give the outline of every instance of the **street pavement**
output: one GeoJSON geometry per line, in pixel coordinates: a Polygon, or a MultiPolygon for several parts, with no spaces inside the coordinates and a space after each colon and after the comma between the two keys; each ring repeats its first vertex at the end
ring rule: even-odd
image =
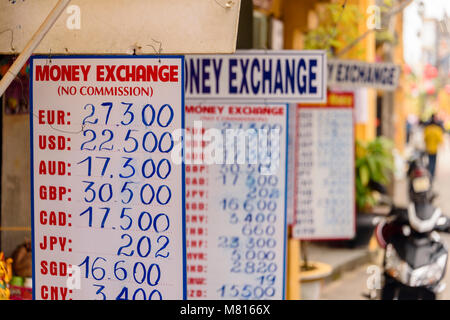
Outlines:
{"type": "MultiPolygon", "coordinates": [[[[380,266],[382,255],[381,249],[379,253],[378,264],[367,264],[345,273],[339,279],[324,286],[321,295],[321,299],[344,300],[355,300],[368,299],[363,296],[369,292],[367,284],[377,266],[380,266]]],[[[443,213],[450,216],[450,137],[446,136],[444,144],[441,148],[438,157],[438,161],[434,186],[434,190],[439,194],[435,204],[441,207],[443,213]]],[[[403,205],[407,198],[406,194],[407,190],[405,181],[399,181],[396,188],[394,201],[398,205],[403,205]]],[[[440,299],[450,299],[450,271],[448,268],[444,281],[447,285],[440,299]]],[[[442,239],[446,244],[450,249],[450,235],[446,234],[441,234],[442,239]]]]}

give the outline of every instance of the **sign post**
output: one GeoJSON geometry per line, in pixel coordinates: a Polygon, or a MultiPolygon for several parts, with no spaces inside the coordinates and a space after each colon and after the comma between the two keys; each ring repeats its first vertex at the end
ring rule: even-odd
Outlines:
{"type": "Polygon", "coordinates": [[[32,114],[31,121],[32,161],[33,290],[35,299],[145,299],[182,299],[186,297],[185,278],[185,216],[184,164],[176,164],[171,157],[171,151],[182,143],[174,136],[174,130],[183,128],[184,118],[183,57],[104,56],[58,57],[33,56],[31,66],[31,96],[32,114]]]}

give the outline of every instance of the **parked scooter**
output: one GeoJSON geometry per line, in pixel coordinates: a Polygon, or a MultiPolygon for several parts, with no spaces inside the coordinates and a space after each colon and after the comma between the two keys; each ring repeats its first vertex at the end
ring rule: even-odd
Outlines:
{"type": "Polygon", "coordinates": [[[381,290],[381,300],[421,300],[436,299],[437,295],[445,289],[445,283],[441,283],[446,271],[448,251],[445,245],[441,240],[438,232],[450,232],[450,219],[442,214],[441,209],[431,204],[436,196],[432,191],[430,175],[424,164],[422,156],[418,155],[410,161],[408,173],[410,202],[407,208],[397,208],[393,206],[388,217],[378,225],[375,232],[379,243],[385,250],[383,266],[384,270],[384,284],[381,290]]]}

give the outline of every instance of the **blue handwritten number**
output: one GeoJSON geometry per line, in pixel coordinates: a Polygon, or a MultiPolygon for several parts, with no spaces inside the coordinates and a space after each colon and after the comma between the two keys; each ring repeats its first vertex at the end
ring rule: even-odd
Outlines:
{"type": "Polygon", "coordinates": [[[158,146],[158,150],[163,153],[167,153],[171,151],[173,149],[174,145],[173,137],[172,136],[170,132],[165,132],[161,135],[158,146]],[[164,136],[165,137],[168,136],[170,142],[169,147],[164,150],[162,148],[162,144],[164,140],[164,136]]]}
{"type": "Polygon", "coordinates": [[[129,121],[127,122],[121,121],[121,124],[126,126],[132,123],[134,119],[134,115],[130,110],[133,104],[132,103],[120,102],[124,105],[127,105],[127,108],[123,115],[124,116],[129,115],[129,121]]]}
{"type": "Polygon", "coordinates": [[[123,234],[121,237],[121,239],[127,238],[128,239],[128,243],[123,246],[122,246],[118,249],[117,254],[119,257],[122,254],[129,257],[133,255],[134,254],[134,250],[132,250],[128,253],[122,253],[122,251],[124,248],[128,248],[132,243],[132,238],[131,236],[127,234],[123,234]]]}
{"type": "Polygon", "coordinates": [[[99,209],[105,210],[105,213],[102,220],[101,224],[101,228],[104,228],[104,226],[110,211],[110,208],[106,207],[101,208],[99,209]]]}
{"type": "Polygon", "coordinates": [[[138,146],[138,142],[135,137],[131,137],[131,132],[134,132],[138,130],[128,130],[128,131],[124,140],[125,141],[129,140],[130,139],[134,142],[134,146],[131,150],[127,150],[124,146],[124,152],[129,153],[135,152],[137,150],[138,146]]]}
{"type": "Polygon", "coordinates": [[[95,146],[92,148],[85,147],[86,144],[91,142],[95,140],[96,138],[96,134],[94,130],[89,129],[84,131],[83,130],[83,135],[85,138],[87,134],[90,133],[92,134],[92,139],[86,141],[82,143],[81,148],[81,150],[87,150],[92,151],[96,149],[96,146],[95,146]]]}
{"type": "Polygon", "coordinates": [[[105,102],[100,105],[103,106],[108,107],[108,108],[105,121],[105,125],[107,125],[109,120],[110,113],[113,105],[112,102],[105,102]]]}
{"type": "Polygon", "coordinates": [[[104,176],[105,173],[110,160],[110,157],[95,157],[98,159],[104,159],[105,161],[102,169],[101,176],[104,176]]]}
{"type": "Polygon", "coordinates": [[[145,281],[146,275],[146,270],[145,265],[141,262],[136,262],[133,269],[133,277],[136,283],[141,284],[145,281]],[[136,278],[137,272],[137,268],[138,266],[141,267],[142,272],[142,276],[140,280],[136,278]]]}
{"type": "Polygon", "coordinates": [[[112,185],[108,183],[106,183],[101,186],[99,190],[99,197],[102,202],[108,202],[112,197],[113,196],[112,185]],[[107,187],[109,192],[107,197],[105,199],[104,197],[103,188],[107,187]]]}
{"type": "Polygon", "coordinates": [[[158,141],[156,136],[152,131],[148,131],[150,132],[145,133],[143,137],[143,142],[142,142],[144,150],[147,152],[152,153],[155,151],[158,146],[158,141]],[[153,147],[149,149],[148,147],[147,149],[147,143],[146,145],[147,138],[150,133],[153,139],[153,147]]]}
{"type": "Polygon", "coordinates": [[[112,131],[108,129],[106,129],[102,131],[102,136],[109,135],[109,138],[107,140],[100,144],[99,151],[103,150],[107,150],[111,151],[112,150],[114,146],[112,144],[110,148],[104,147],[102,146],[112,140],[114,135],[112,131]]]}
{"type": "MultiPolygon", "coordinates": [[[[148,299],[149,300],[162,300],[162,296],[160,292],[159,291],[155,289],[149,294],[148,299]],[[158,295],[158,299],[152,299],[154,295],[158,295]]],[[[116,298],[116,300],[128,300],[128,289],[127,287],[123,287],[119,294],[116,298]]],[[[137,294],[139,291],[142,295],[142,297],[145,301],[146,298],[146,295],[143,289],[139,288],[134,293],[132,298],[133,300],[137,298],[137,294]]]]}
{"type": "Polygon", "coordinates": [[[146,300],[146,295],[145,291],[141,288],[140,288],[136,289],[136,290],[133,295],[132,300],[137,300],[138,294],[140,292],[142,296],[142,300],[146,300]]]}
{"type": "Polygon", "coordinates": [[[140,194],[140,198],[142,203],[147,205],[151,204],[155,196],[155,192],[153,187],[149,184],[144,184],[141,189],[140,194]],[[145,188],[147,187],[149,188],[151,192],[151,196],[148,201],[146,201],[144,200],[144,196],[145,188]]]}
{"type": "Polygon", "coordinates": [[[153,223],[155,232],[160,233],[160,232],[164,232],[168,230],[170,226],[170,221],[167,215],[163,213],[161,213],[157,215],[156,216],[153,223]],[[164,217],[166,222],[166,226],[163,230],[159,230],[158,223],[159,219],[163,217],[163,219],[164,217]]]}
{"type": "Polygon", "coordinates": [[[151,178],[154,174],[156,169],[155,166],[153,159],[149,159],[145,160],[142,166],[142,174],[144,178],[151,178]],[[146,174],[146,169],[147,163],[150,163],[152,168],[151,174],[146,174]]]}
{"type": "Polygon", "coordinates": [[[138,225],[141,231],[145,231],[149,230],[152,224],[153,219],[152,218],[152,217],[149,212],[143,211],[140,215],[138,219],[138,225]],[[146,227],[143,227],[142,224],[142,218],[146,216],[147,216],[149,221],[146,227]]]}
{"type": "Polygon", "coordinates": [[[92,193],[92,196],[90,200],[88,198],[84,197],[85,201],[89,203],[94,201],[96,196],[96,194],[95,190],[92,189],[92,187],[94,184],[94,182],[90,181],[81,181],[88,184],[84,191],[85,193],[89,191],[92,193]]]}
{"type": "Polygon", "coordinates": [[[89,221],[89,227],[92,227],[92,207],[90,207],[84,211],[81,214],[80,212],[80,216],[82,216],[87,213],[88,213],[89,221]]]}
{"type": "Polygon", "coordinates": [[[88,164],[88,176],[91,176],[91,169],[92,163],[91,156],[86,157],[84,160],[83,160],[77,163],[77,164],[81,164],[85,162],[85,161],[89,161],[87,162],[88,164]]]}
{"type": "Polygon", "coordinates": [[[125,182],[122,188],[121,193],[125,192],[123,191],[128,191],[129,193],[129,197],[127,201],[121,200],[123,204],[128,204],[132,199],[134,194],[133,193],[131,189],[127,187],[128,184],[132,184],[135,182],[130,181],[126,181],[128,182],[125,182]]]}
{"type": "Polygon", "coordinates": [[[156,289],[152,291],[149,295],[148,300],[163,300],[161,293],[157,290],[156,289]],[[152,299],[153,295],[156,295],[157,293],[158,299],[152,299]]]}
{"type": "Polygon", "coordinates": [[[171,192],[170,188],[166,185],[162,185],[158,188],[157,195],[157,202],[161,205],[165,205],[170,201],[171,197],[171,192]],[[165,201],[162,201],[160,195],[163,189],[163,188],[167,190],[167,197],[165,201]]]}
{"type": "Polygon", "coordinates": [[[100,288],[96,291],[97,296],[98,295],[101,294],[102,296],[102,300],[106,300],[106,296],[103,292],[103,290],[105,287],[106,286],[102,285],[95,284],[92,286],[100,288]]]}
{"type": "Polygon", "coordinates": [[[124,260],[120,260],[114,264],[114,274],[117,280],[122,281],[126,279],[127,278],[127,274],[126,269],[122,267],[118,267],[118,264],[121,263],[126,263],[126,261],[124,260]],[[122,272],[122,276],[120,276],[118,275],[118,271],[120,271],[122,272]]]}
{"type": "Polygon", "coordinates": [[[142,236],[139,240],[137,244],[137,252],[138,254],[141,258],[145,258],[150,254],[151,250],[151,242],[150,238],[146,236],[142,236]],[[147,251],[143,253],[141,250],[143,244],[147,243],[147,251]],[[145,243],[144,241],[145,239],[145,243]]]}
{"type": "Polygon", "coordinates": [[[153,123],[155,119],[155,111],[152,105],[150,104],[148,104],[144,106],[142,110],[142,120],[144,125],[147,126],[151,126],[153,123]],[[147,108],[150,108],[152,116],[151,115],[151,120],[148,122],[145,115],[146,113],[147,108]]]}
{"type": "Polygon", "coordinates": [[[165,179],[170,175],[171,171],[171,165],[168,159],[163,159],[158,163],[157,170],[157,174],[159,178],[164,180],[165,179]],[[161,172],[161,166],[164,164],[166,164],[167,168],[167,171],[165,175],[162,175],[161,172]]]}
{"type": "Polygon", "coordinates": [[[172,108],[169,104],[165,104],[159,109],[158,114],[157,121],[159,126],[162,127],[167,127],[172,122],[174,115],[174,113],[172,108]],[[169,111],[169,117],[165,124],[163,125],[161,122],[161,115],[162,113],[167,107],[169,111]]]}
{"type": "Polygon", "coordinates": [[[88,121],[86,120],[90,118],[94,115],[95,111],[95,107],[91,104],[88,104],[84,106],[84,109],[85,111],[87,107],[90,107],[91,111],[91,113],[83,119],[82,123],[83,127],[86,123],[91,124],[96,124],[98,121],[98,119],[95,119],[95,121],[88,121]]]}
{"type": "Polygon", "coordinates": [[[159,283],[160,279],[161,273],[159,265],[155,264],[151,264],[147,273],[147,281],[148,285],[153,286],[155,286],[159,283]],[[157,274],[156,278],[154,282],[151,281],[151,277],[153,268],[156,268],[157,274]]]}
{"type": "Polygon", "coordinates": [[[132,177],[135,173],[135,169],[130,163],[133,159],[134,158],[124,157],[122,158],[127,160],[125,162],[123,165],[123,168],[127,168],[127,167],[131,168],[131,173],[128,175],[127,176],[120,174],[119,175],[120,178],[128,178],[132,177]]]}
{"type": "Polygon", "coordinates": [[[127,287],[123,287],[119,294],[116,298],[116,300],[128,300],[128,289],[127,287]]]}
{"type": "Polygon", "coordinates": [[[162,235],[157,238],[157,241],[158,245],[161,239],[163,240],[163,244],[156,253],[155,256],[155,257],[159,257],[166,258],[169,256],[169,252],[165,252],[167,253],[165,255],[160,253],[160,252],[166,248],[169,243],[169,238],[166,236],[162,235]]]}
{"type": "Polygon", "coordinates": [[[130,229],[131,225],[132,225],[132,221],[131,217],[127,215],[125,211],[129,209],[132,209],[130,208],[122,208],[122,211],[120,217],[121,219],[126,218],[128,219],[128,225],[124,227],[124,226],[121,225],[120,227],[122,230],[126,230],[130,229]]]}

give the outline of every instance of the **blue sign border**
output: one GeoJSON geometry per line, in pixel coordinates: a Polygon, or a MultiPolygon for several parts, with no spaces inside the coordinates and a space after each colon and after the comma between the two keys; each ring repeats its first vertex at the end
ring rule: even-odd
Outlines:
{"type": "MultiPolygon", "coordinates": [[[[182,55],[60,55],[56,56],[42,55],[32,55],[30,58],[30,83],[29,87],[30,95],[30,146],[31,162],[30,166],[31,170],[31,222],[32,244],[32,296],[34,301],[36,297],[35,275],[36,273],[35,258],[35,224],[34,217],[35,213],[34,206],[34,159],[33,120],[34,116],[33,109],[33,78],[34,60],[43,59],[181,59],[181,103],[182,107],[181,120],[181,129],[185,130],[185,86],[184,82],[185,72],[184,67],[186,58],[182,55]]],[[[182,178],[181,182],[182,188],[182,230],[183,280],[183,300],[187,300],[187,273],[186,250],[186,231],[185,184],[184,137],[182,140],[182,153],[183,157],[182,166],[182,178]]]]}
{"type": "Polygon", "coordinates": [[[286,133],[285,158],[285,181],[284,204],[284,234],[283,239],[284,243],[283,248],[283,273],[282,300],[286,299],[287,270],[287,250],[288,236],[287,232],[288,224],[287,218],[288,204],[287,194],[288,188],[288,171],[289,149],[289,108],[290,104],[285,102],[281,103],[273,102],[264,102],[261,104],[268,105],[284,105],[286,108],[286,113],[285,120],[286,125],[285,129],[286,133]]]}
{"type": "Polygon", "coordinates": [[[285,199],[284,204],[285,202],[284,219],[284,248],[283,277],[283,300],[287,299],[286,298],[286,294],[287,272],[287,267],[286,263],[287,259],[287,244],[288,240],[287,229],[287,213],[288,207],[287,203],[288,199],[287,200],[288,186],[288,170],[289,148],[289,104],[286,104],[286,130],[285,128],[286,134],[286,144],[285,149],[286,147],[285,158],[286,156],[285,163],[285,199]]]}

